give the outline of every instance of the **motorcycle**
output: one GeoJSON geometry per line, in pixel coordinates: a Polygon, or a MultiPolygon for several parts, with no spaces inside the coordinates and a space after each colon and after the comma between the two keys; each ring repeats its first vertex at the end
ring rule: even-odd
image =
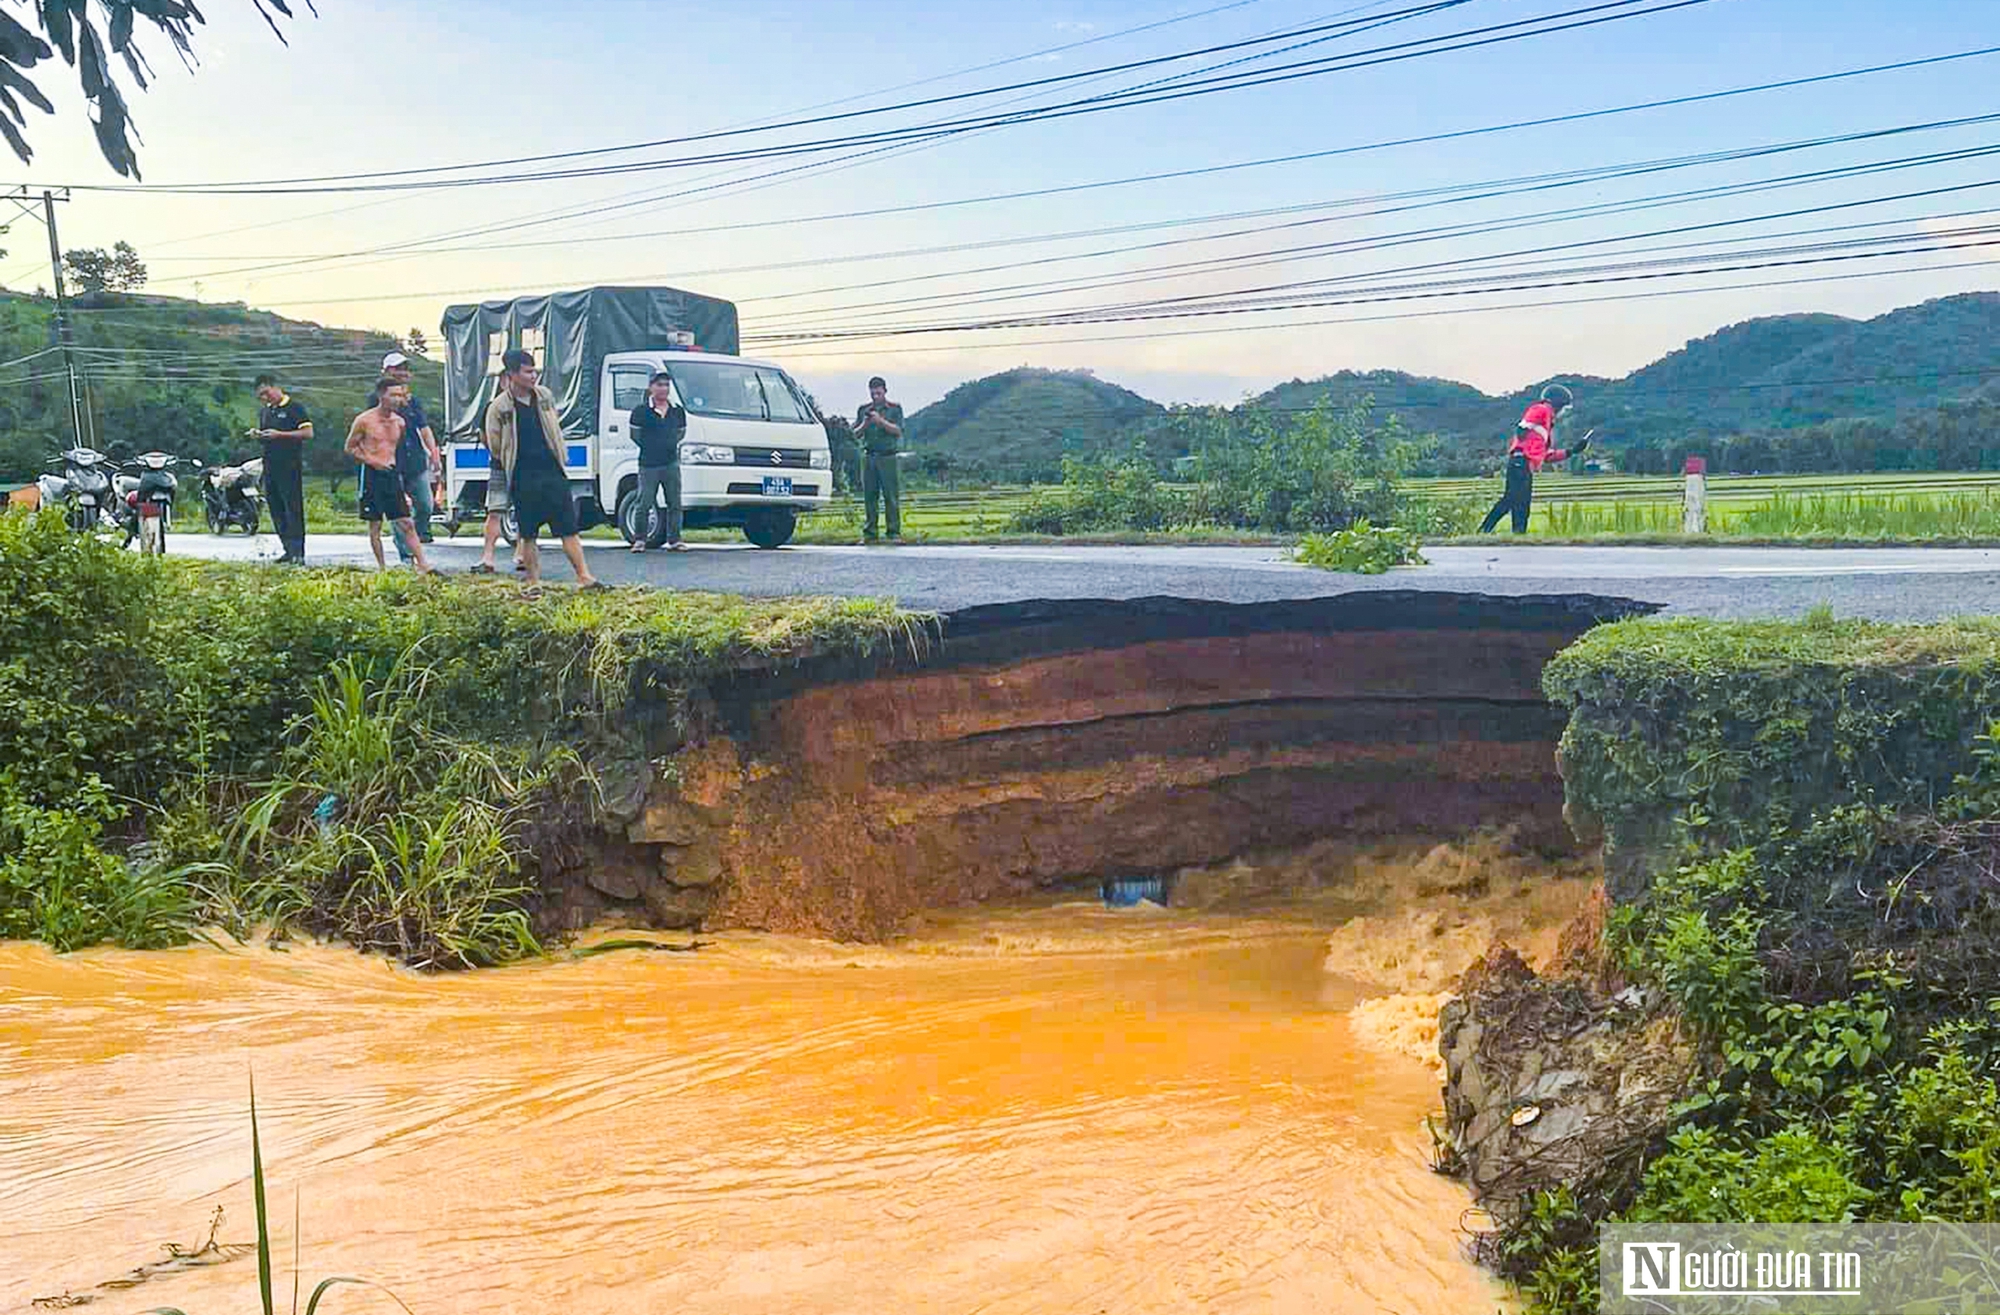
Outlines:
{"type": "Polygon", "coordinates": [[[263,461],[259,457],[236,465],[212,466],[203,470],[201,480],[205,520],[210,534],[222,534],[232,527],[239,527],[252,537],[259,532],[264,493],[261,488],[263,461]]]}
{"type": "Polygon", "coordinates": [[[119,520],[111,459],[94,449],[78,446],[60,453],[62,475],[44,474],[37,481],[43,507],[62,506],[67,527],[76,532],[88,532],[102,525],[116,525],[119,520]]]}
{"type": "Polygon", "coordinates": [[[152,555],[164,554],[179,480],[171,468],[182,460],[164,452],[153,451],[142,454],[126,464],[126,473],[120,473],[115,482],[124,510],[122,519],[126,530],[125,547],[137,539],[142,553],[152,555]]]}

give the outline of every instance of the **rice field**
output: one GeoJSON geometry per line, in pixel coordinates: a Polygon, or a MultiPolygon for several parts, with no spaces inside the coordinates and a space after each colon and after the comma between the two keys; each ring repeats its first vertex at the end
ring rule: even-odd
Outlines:
{"type": "MultiPolygon", "coordinates": [[[[1719,538],[1815,540],[1951,540],[2000,539],[2000,472],[1925,472],[1864,475],[1712,476],[1707,480],[1709,534],[1719,538]]],[[[1529,537],[1596,538],[1680,536],[1684,478],[1549,474],[1537,477],[1529,537]]],[[[1486,504],[1498,495],[1499,480],[1413,480],[1412,491],[1424,496],[1486,504]]]]}
{"type": "MultiPolygon", "coordinates": [[[[2000,472],[1924,472],[1859,475],[1710,476],[1708,484],[1710,534],[1720,537],[1816,540],[1835,539],[2000,539],[2000,472]]],[[[1537,477],[1529,538],[1656,538],[1680,535],[1684,478],[1547,472],[1537,477]]],[[[904,533],[909,539],[939,543],[1004,537],[1010,516],[1038,491],[1032,486],[996,486],[982,489],[905,491],[903,502],[904,533]]],[[[1500,492],[1499,478],[1417,479],[1404,485],[1412,496],[1432,503],[1455,503],[1471,510],[1473,526],[1500,492]]],[[[844,543],[859,539],[863,512],[858,499],[842,496],[826,509],[801,521],[799,542],[844,543]]],[[[310,530],[355,532],[350,498],[338,508],[311,489],[308,495],[310,530]]],[[[694,535],[728,542],[740,538],[733,530],[694,535]]],[[[1234,537],[1220,531],[1183,537],[1224,540],[1234,537]]]]}
{"type": "MultiPolygon", "coordinates": [[[[1710,534],[1720,537],[1787,539],[2000,539],[2000,472],[1922,472],[1861,475],[1712,475],[1707,482],[1710,534]]],[[[1558,538],[1679,537],[1684,478],[1549,472],[1537,477],[1529,537],[1558,538]]],[[[977,539],[1002,534],[1010,514],[1036,491],[1024,485],[972,490],[907,492],[904,499],[905,533],[932,540],[977,539]]],[[[1501,491],[1499,478],[1419,479],[1405,485],[1414,498],[1475,506],[1481,515],[1501,491]]],[[[859,535],[859,503],[843,500],[801,526],[801,539],[832,541],[859,535]]]]}

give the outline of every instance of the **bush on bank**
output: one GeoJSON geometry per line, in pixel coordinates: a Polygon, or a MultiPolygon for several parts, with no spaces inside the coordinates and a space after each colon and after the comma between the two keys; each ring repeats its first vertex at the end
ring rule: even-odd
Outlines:
{"type": "Polygon", "coordinates": [[[2000,620],[1970,619],[1918,627],[1835,620],[1823,612],[1799,622],[1629,621],[1597,629],[1555,658],[1544,672],[1544,690],[1571,718],[1560,749],[1573,822],[1605,835],[1615,897],[1634,894],[1635,866],[1675,845],[1675,819],[1695,820],[1710,850],[1754,843],[1775,827],[1798,828],[1817,812],[1852,804],[1929,808],[1976,764],[1980,736],[2000,713],[2000,620]]]}
{"type": "Polygon", "coordinates": [[[407,572],[295,571],[143,558],[68,531],[47,514],[0,516],[0,938],[38,937],[63,950],[104,941],[148,947],[178,942],[204,921],[292,923],[445,967],[503,960],[529,951],[530,852],[551,811],[573,813],[592,785],[587,764],[610,745],[655,754],[679,742],[705,684],[732,670],[887,644],[908,634],[912,621],[887,603],[849,600],[766,600],[646,591],[551,592],[530,604],[505,582],[423,580],[407,572]]]}
{"type": "Polygon", "coordinates": [[[1837,623],[1822,615],[1797,624],[1623,623],[1597,630],[1550,665],[1544,684],[1573,714],[1562,761],[1572,808],[1600,819],[1608,837],[1627,843],[1627,880],[1604,931],[1608,956],[1698,1043],[1704,1064],[1676,1110],[1676,1124],[1627,1181],[1547,1190],[1516,1204],[1490,1254],[1528,1296],[1531,1315],[1580,1315],[1598,1309],[1596,1226],[1608,1219],[1644,1222],[2000,1221],[2000,885],[2000,686],[1994,675],[2000,628],[1978,621],[1916,628],[1837,623]]]}

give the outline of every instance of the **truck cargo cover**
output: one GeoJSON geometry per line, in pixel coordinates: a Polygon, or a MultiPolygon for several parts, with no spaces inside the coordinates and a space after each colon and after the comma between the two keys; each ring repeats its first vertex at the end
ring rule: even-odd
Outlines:
{"type": "Polygon", "coordinates": [[[594,433],[598,422],[600,361],[609,353],[664,349],[674,331],[689,331],[701,352],[731,355],[739,353],[738,314],[731,302],[666,287],[596,287],[583,290],[449,307],[441,326],[447,349],[445,433],[454,438],[469,438],[480,430],[484,409],[495,391],[502,352],[524,345],[534,353],[542,371],[542,384],[552,392],[566,435],[594,433]]]}

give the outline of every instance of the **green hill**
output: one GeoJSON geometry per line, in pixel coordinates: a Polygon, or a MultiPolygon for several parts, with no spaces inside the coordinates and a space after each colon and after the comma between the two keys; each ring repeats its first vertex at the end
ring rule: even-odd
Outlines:
{"type": "MultiPolygon", "coordinates": [[[[1758,456],[1760,469],[1827,468],[1819,465],[1792,467],[1775,435],[1847,421],[1906,422],[1923,430],[1937,423],[1947,404],[1977,397],[2000,379],[2000,293],[1968,293],[1905,307],[1865,321],[1818,313],[1760,318],[1725,327],[1617,380],[1559,375],[1578,395],[1570,432],[1597,428],[1600,445],[1630,469],[1664,471],[1691,450],[1727,461],[1730,440],[1744,438],[1743,454],[1758,456]]],[[[1542,385],[1497,398],[1453,382],[1382,371],[1289,382],[1262,395],[1257,402],[1287,411],[1324,399],[1341,404],[1372,394],[1379,412],[1399,416],[1413,429],[1439,436],[1438,468],[1445,473],[1469,473],[1493,466],[1519,413],[1542,385]]]]}
{"type": "MultiPolygon", "coordinates": [[[[1993,423],[2000,397],[2000,293],[1970,293],[1905,307],[1865,321],[1823,314],[1766,317],[1724,327],[1618,380],[1562,375],[1579,397],[1568,433],[1597,428],[1602,449],[1623,470],[1664,473],[1695,452],[1726,470],[2000,468],[2000,436],[1993,423]]],[[[381,332],[326,327],[245,308],[139,295],[99,295],[76,303],[75,337],[100,447],[159,447],[208,460],[247,453],[253,445],[238,436],[255,421],[251,378],[272,369],[313,412],[320,436],[307,452],[311,469],[333,477],[349,472],[339,442],[395,338],[381,332]]],[[[1162,463],[1184,453],[1188,426],[1155,402],[1089,373],[1021,368],[970,381],[909,417],[909,444],[924,471],[950,479],[1059,479],[1063,458],[1121,454],[1141,439],[1162,463]]],[[[1252,402],[1288,416],[1325,401],[1342,407],[1372,397],[1377,413],[1439,438],[1433,471],[1479,474],[1496,466],[1515,421],[1541,384],[1499,397],[1453,381],[1379,369],[1278,384],[1252,402]]],[[[50,300],[0,291],[0,483],[31,479],[68,440],[68,406],[59,357],[50,354],[50,300]]],[[[441,367],[419,359],[416,380],[427,402],[441,393],[441,367]]]]}
{"type": "MultiPolygon", "coordinates": [[[[86,388],[95,444],[117,456],[154,447],[208,462],[255,453],[256,443],[240,436],[256,422],[253,378],[269,370],[309,409],[317,435],[306,451],[309,471],[351,479],[353,464],[340,453],[348,425],[377,377],[382,356],[400,345],[394,337],[375,331],[329,328],[235,305],[206,305],[174,298],[100,293],[73,302],[73,341],[86,388]]],[[[53,304],[48,298],[0,292],[0,362],[13,363],[0,370],[0,483],[31,481],[70,440],[70,411],[60,355],[51,353],[53,304]]],[[[441,398],[442,367],[420,358],[412,362],[418,394],[428,405],[441,398]]]]}
{"type": "Polygon", "coordinates": [[[1089,371],[1056,371],[1023,367],[968,382],[909,417],[908,442],[914,452],[949,456],[949,469],[964,475],[1010,480],[1060,478],[1063,455],[1089,457],[1126,443],[1149,422],[1166,414],[1163,407],[1129,390],[1097,379],[1089,371]]]}

